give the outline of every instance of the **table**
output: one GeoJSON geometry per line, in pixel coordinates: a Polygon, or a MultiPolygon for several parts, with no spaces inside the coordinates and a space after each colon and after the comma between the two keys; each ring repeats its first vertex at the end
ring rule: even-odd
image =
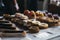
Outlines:
{"type": "Polygon", "coordinates": [[[52,27],[47,29],[43,29],[39,31],[41,32],[34,34],[27,33],[26,37],[12,37],[8,38],[10,37],[0,38],[2,40],[60,40],[60,26],[55,26],[57,27],[52,27]]]}

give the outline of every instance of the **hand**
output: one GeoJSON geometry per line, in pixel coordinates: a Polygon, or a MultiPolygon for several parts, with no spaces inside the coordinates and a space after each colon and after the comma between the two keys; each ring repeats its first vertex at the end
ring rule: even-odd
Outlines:
{"type": "Polygon", "coordinates": [[[18,11],[19,9],[19,7],[17,3],[15,5],[16,10],[18,11]]]}

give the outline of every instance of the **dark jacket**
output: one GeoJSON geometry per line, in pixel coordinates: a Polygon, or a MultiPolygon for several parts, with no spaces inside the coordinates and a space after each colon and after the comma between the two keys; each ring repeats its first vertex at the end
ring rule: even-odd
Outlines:
{"type": "Polygon", "coordinates": [[[37,9],[37,0],[27,0],[27,7],[29,10],[33,10],[36,11],[37,9]]]}
{"type": "Polygon", "coordinates": [[[5,4],[5,10],[4,8],[5,12],[5,13],[14,14],[16,10],[15,11],[15,6],[13,0],[3,0],[4,6],[5,4]]]}
{"type": "Polygon", "coordinates": [[[17,2],[19,6],[20,9],[18,10],[23,13],[24,11],[24,0],[17,0],[17,2]]]}
{"type": "MultiPolygon", "coordinates": [[[[5,4],[6,12],[12,14],[14,14],[16,11],[15,6],[13,0],[3,0],[4,4],[5,4]]],[[[19,12],[23,12],[24,10],[24,0],[17,0],[18,5],[20,9],[19,8],[19,12]]]]}

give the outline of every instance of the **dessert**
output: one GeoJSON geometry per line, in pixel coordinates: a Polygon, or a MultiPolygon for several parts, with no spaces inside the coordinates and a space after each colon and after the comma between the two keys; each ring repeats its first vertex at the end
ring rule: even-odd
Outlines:
{"type": "Polygon", "coordinates": [[[32,33],[38,33],[40,31],[39,27],[33,26],[32,25],[29,29],[29,32],[32,33]]]}
{"type": "Polygon", "coordinates": [[[48,28],[48,24],[46,23],[41,23],[40,25],[39,23],[39,28],[42,29],[47,29],[48,28]]]}
{"type": "Polygon", "coordinates": [[[9,14],[3,14],[4,19],[9,20],[11,19],[11,15],[9,14]]]}
{"type": "Polygon", "coordinates": [[[25,20],[23,19],[27,19],[29,18],[25,15],[20,13],[16,13],[15,16],[15,17],[25,20]]]}
{"type": "MultiPolygon", "coordinates": [[[[52,13],[49,13],[45,16],[40,16],[36,19],[42,22],[46,23],[50,26],[57,26],[58,24],[59,17],[55,15],[52,15],[52,13]]],[[[42,14],[43,14],[43,13],[42,12],[42,14]]]]}
{"type": "Polygon", "coordinates": [[[35,19],[36,17],[36,15],[34,11],[33,10],[29,12],[31,13],[29,15],[31,16],[29,17],[35,19]]]}
{"type": "Polygon", "coordinates": [[[31,15],[29,10],[25,10],[24,12],[24,16],[25,15],[29,16],[29,13],[31,15]]]}
{"type": "Polygon", "coordinates": [[[11,22],[15,23],[15,22],[19,20],[19,18],[13,17],[15,18],[11,18],[11,22]]]}
{"type": "Polygon", "coordinates": [[[31,19],[36,18],[36,16],[35,11],[31,10],[32,11],[26,10],[24,12],[25,16],[26,15],[31,19]]]}
{"type": "Polygon", "coordinates": [[[9,21],[5,20],[0,20],[0,23],[9,23],[9,21]]]}
{"type": "Polygon", "coordinates": [[[1,24],[0,25],[0,29],[8,29],[15,30],[16,28],[11,26],[13,25],[10,23],[3,23],[1,24]]]}
{"type": "Polygon", "coordinates": [[[36,10],[36,15],[39,16],[44,17],[44,16],[43,12],[37,11],[36,10]]]}
{"type": "Polygon", "coordinates": [[[24,31],[3,31],[2,33],[2,37],[25,37],[26,36],[26,32],[24,31]]]}

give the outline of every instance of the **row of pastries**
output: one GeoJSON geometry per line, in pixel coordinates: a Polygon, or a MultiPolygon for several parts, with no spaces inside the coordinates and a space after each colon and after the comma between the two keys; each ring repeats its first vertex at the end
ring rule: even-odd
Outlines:
{"type": "Polygon", "coordinates": [[[54,14],[46,12],[36,11],[37,12],[33,11],[34,12],[30,13],[32,11],[27,10],[23,13],[28,16],[29,16],[31,17],[29,18],[33,17],[37,20],[41,22],[46,23],[51,27],[52,26],[59,26],[60,20],[59,16],[57,15],[59,14],[54,14]],[[31,14],[32,15],[30,15],[30,14],[31,14]],[[36,15],[33,15],[34,14],[36,15]],[[28,15],[28,14],[29,14],[29,15],[28,15]]]}
{"type": "MultiPolygon", "coordinates": [[[[41,30],[39,29],[47,29],[48,27],[59,26],[60,24],[60,19],[58,15],[46,12],[36,11],[30,10],[32,11],[26,10],[25,9],[24,13],[16,13],[13,15],[7,14],[3,14],[3,19],[7,20],[13,23],[20,29],[24,30],[23,33],[24,37],[26,34],[27,31],[29,33],[37,33],[41,30]],[[25,34],[25,35],[24,36],[24,34],[25,34]],[[26,31],[26,32],[25,32],[25,31],[26,31]]],[[[15,31],[16,31],[16,30],[15,29],[15,31]]]]}
{"type": "Polygon", "coordinates": [[[0,37],[25,37],[26,35],[26,31],[22,30],[19,29],[14,23],[9,20],[14,17],[12,17],[12,16],[8,14],[4,14],[3,16],[0,16],[0,37]]]}

